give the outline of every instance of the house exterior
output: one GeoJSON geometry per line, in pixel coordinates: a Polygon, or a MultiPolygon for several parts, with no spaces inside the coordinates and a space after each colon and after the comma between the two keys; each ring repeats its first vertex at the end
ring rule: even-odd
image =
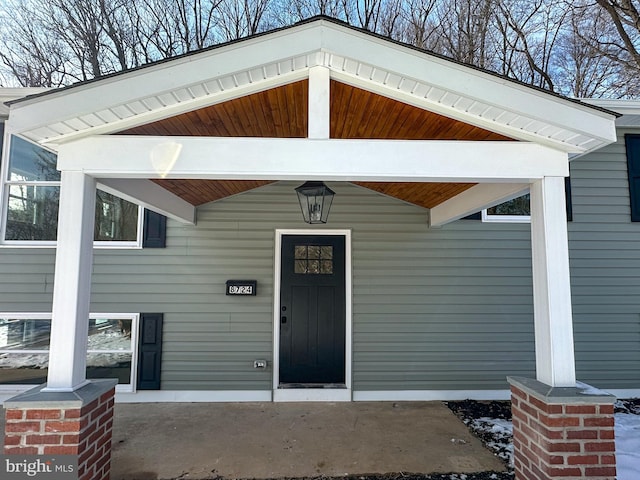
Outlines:
{"type": "MultiPolygon", "coordinates": [[[[71,409],[94,420],[111,414],[113,383],[86,378],[118,378],[118,401],[307,401],[420,400],[509,397],[509,383],[516,413],[541,408],[544,431],[563,435],[573,427],[553,417],[577,413],[576,426],[597,418],[598,471],[565,454],[566,474],[614,478],[616,461],[612,456],[613,396],[584,389],[577,379],[626,398],[640,393],[640,284],[637,279],[640,190],[640,104],[630,101],[595,104],[570,100],[319,17],[290,27],[52,92],[2,92],[11,99],[4,115],[0,238],[0,379],[9,397],[30,383],[43,386],[6,401],[8,428],[28,418],[30,408],[49,404],[54,416],[71,409]],[[308,181],[325,182],[335,194],[326,224],[305,224],[295,188],[308,181]]],[[[531,466],[524,441],[516,449],[517,478],[534,478],[528,472],[543,470],[556,479],[558,454],[539,454],[558,438],[553,436],[535,452],[544,464],[531,466]]],[[[108,440],[100,433],[101,463],[87,458],[82,441],[68,449],[82,456],[87,478],[108,478],[108,440]]],[[[47,446],[27,444],[20,426],[8,431],[4,451],[48,453],[47,446]]],[[[527,438],[527,430],[516,424],[516,438],[527,438]]]]}
{"type": "MultiPolygon", "coordinates": [[[[140,141],[128,146],[128,139],[164,138],[169,141],[149,147],[166,162],[180,147],[170,140],[178,135],[196,143],[204,137],[220,137],[220,152],[236,148],[229,139],[248,145],[219,172],[202,175],[161,171],[141,194],[132,172],[117,178],[98,177],[98,186],[117,206],[128,205],[135,232],[123,240],[108,238],[96,243],[92,268],[90,322],[94,334],[123,334],[114,345],[89,346],[90,376],[118,375],[121,401],[192,401],[297,399],[370,400],[500,398],[507,396],[507,375],[535,376],[531,226],[526,216],[462,217],[528,191],[527,181],[491,183],[494,190],[437,221],[437,208],[478,186],[474,177],[420,184],[423,178],[370,171],[360,179],[326,169],[324,158],[303,147],[291,155],[301,169],[268,169],[251,174],[252,167],[234,168],[234,163],[277,163],[277,153],[261,160],[261,144],[253,145],[248,137],[268,138],[297,146],[291,138],[337,139],[337,151],[351,140],[376,139],[372,148],[388,148],[385,164],[400,162],[389,139],[408,144],[432,140],[439,146],[454,142],[472,162],[480,146],[536,145],[572,156],[568,231],[577,378],[625,397],[640,393],[640,297],[635,279],[638,226],[631,218],[627,154],[638,131],[638,104],[627,101],[600,103],[606,110],[557,97],[321,19],[277,32],[55,92],[36,92],[36,96],[12,103],[4,114],[3,182],[0,311],[6,335],[33,335],[22,343],[7,341],[2,355],[8,359],[1,373],[8,392],[46,379],[45,361],[55,278],[55,236],[14,233],[10,205],[20,188],[60,189],[60,178],[19,177],[20,158],[40,158],[42,148],[52,158],[48,167],[87,146],[98,163],[112,159],[107,141],[121,138],[123,151],[139,149],[140,141]],[[286,388],[306,381],[280,382],[286,313],[281,315],[281,243],[292,236],[342,237],[345,273],[340,346],[345,352],[338,381],[336,389],[286,388]],[[325,180],[336,193],[327,225],[304,224],[294,188],[311,177],[325,180]],[[311,42],[314,27],[356,38],[367,47],[341,56],[326,48],[302,54],[284,43],[292,36],[311,42]],[[387,60],[402,67],[386,71],[366,57],[377,50],[400,51],[409,58],[387,60]],[[226,281],[248,278],[257,282],[255,295],[226,295],[226,281]],[[502,88],[527,93],[518,113],[505,109],[502,88]],[[593,122],[592,133],[569,133],[573,117],[584,112],[593,122]],[[428,64],[437,78],[427,88],[418,70],[428,64]],[[477,92],[496,95],[483,103],[469,90],[474,80],[484,85],[477,92]],[[139,342],[144,321],[156,336],[155,342],[139,342]],[[545,103],[572,111],[551,120],[545,103]],[[130,203],[112,199],[122,198],[151,208],[151,220],[130,203]],[[284,50],[263,59],[263,45],[284,50]],[[612,111],[620,113],[614,142],[612,111]],[[181,72],[180,81],[173,78],[171,68],[181,72]],[[40,107],[47,118],[33,118],[40,107]],[[219,74],[202,73],[213,66],[219,74]]],[[[34,92],[6,91],[9,100],[34,92]]],[[[113,229],[122,223],[112,215],[106,222],[113,229]]]]}

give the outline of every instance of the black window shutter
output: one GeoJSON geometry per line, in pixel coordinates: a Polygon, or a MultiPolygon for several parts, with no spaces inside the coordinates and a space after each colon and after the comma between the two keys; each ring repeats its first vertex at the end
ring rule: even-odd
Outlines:
{"type": "Polygon", "coordinates": [[[166,248],[166,217],[155,212],[145,209],[144,212],[143,240],[143,248],[166,248]]]}
{"type": "Polygon", "coordinates": [[[629,188],[631,212],[631,222],[640,222],[640,135],[634,134],[625,134],[626,151],[628,167],[629,188]]]}
{"type": "Polygon", "coordinates": [[[571,184],[570,177],[565,177],[565,185],[566,207],[566,211],[567,221],[573,221],[572,203],[571,192],[571,184]]]}
{"type": "Polygon", "coordinates": [[[138,350],[137,390],[160,390],[162,342],[163,313],[142,313],[140,319],[138,350]]]}

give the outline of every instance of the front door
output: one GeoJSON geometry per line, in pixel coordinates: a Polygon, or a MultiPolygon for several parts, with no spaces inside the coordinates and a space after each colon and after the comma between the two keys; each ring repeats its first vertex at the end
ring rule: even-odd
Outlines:
{"type": "Polygon", "coordinates": [[[312,387],[345,384],[345,237],[340,235],[282,235],[281,265],[279,381],[281,387],[312,387]]]}

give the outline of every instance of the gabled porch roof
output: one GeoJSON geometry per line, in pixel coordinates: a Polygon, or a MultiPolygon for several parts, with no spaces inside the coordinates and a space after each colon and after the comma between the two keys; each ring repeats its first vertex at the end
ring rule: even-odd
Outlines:
{"type": "MultiPolygon", "coordinates": [[[[338,178],[428,208],[437,207],[483,182],[514,182],[518,187],[498,188],[483,186],[466,195],[476,205],[451,208],[441,221],[448,221],[526,190],[526,183],[540,175],[511,176],[496,171],[475,177],[471,174],[435,176],[397,171],[396,156],[412,155],[407,141],[491,142],[494,152],[478,156],[478,162],[513,154],[506,144],[516,141],[566,155],[582,154],[616,140],[613,113],[533,88],[349,26],[332,19],[319,17],[285,28],[186,55],[140,68],[14,102],[11,106],[10,131],[60,152],[88,145],[92,137],[111,135],[108,150],[114,154],[127,153],[117,147],[124,134],[156,137],[255,137],[284,139],[321,138],[352,141],[363,146],[369,139],[398,141],[386,165],[373,174],[359,178],[346,171],[338,178]],[[328,86],[311,87],[310,70],[321,68],[328,73],[328,86]]],[[[102,186],[155,210],[183,220],[190,217],[187,204],[198,205],[291,176],[280,170],[257,170],[253,177],[230,170],[219,170],[213,161],[195,170],[163,172],[161,176],[148,175],[156,185],[107,180],[142,176],[112,170],[98,175],[87,157],[79,168],[103,178],[102,186]],[[161,208],[157,185],[178,199],[180,213],[174,209],[161,208]],[[157,192],[146,197],[132,194],[143,190],[157,192]]],[[[486,168],[503,170],[505,160],[516,168],[515,159],[504,159],[486,168]]],[[[252,150],[243,147],[235,152],[243,163],[252,150]]],[[[301,180],[310,179],[313,172],[295,168],[301,180]]],[[[472,154],[478,149],[461,145],[459,154],[472,154]]],[[[283,167],[290,169],[283,153],[283,167]]]]}
{"type": "Polygon", "coordinates": [[[536,89],[483,70],[460,64],[424,51],[403,45],[325,17],[319,17],[286,28],[247,38],[151,65],[14,102],[12,106],[12,125],[16,132],[31,140],[52,147],[91,135],[120,132],[135,127],[308,78],[310,67],[321,66],[329,68],[332,79],[517,140],[531,141],[571,153],[584,153],[612,142],[615,133],[611,121],[613,113],[536,89]],[[34,105],[39,114],[33,116],[34,105]]]}

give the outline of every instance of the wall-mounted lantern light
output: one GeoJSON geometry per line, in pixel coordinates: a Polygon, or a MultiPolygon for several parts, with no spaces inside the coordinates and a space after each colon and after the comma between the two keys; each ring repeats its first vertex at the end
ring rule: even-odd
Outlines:
{"type": "Polygon", "coordinates": [[[322,224],[326,223],[335,193],[322,182],[308,181],[295,189],[297,194],[303,216],[305,222],[311,224],[322,224]]]}

